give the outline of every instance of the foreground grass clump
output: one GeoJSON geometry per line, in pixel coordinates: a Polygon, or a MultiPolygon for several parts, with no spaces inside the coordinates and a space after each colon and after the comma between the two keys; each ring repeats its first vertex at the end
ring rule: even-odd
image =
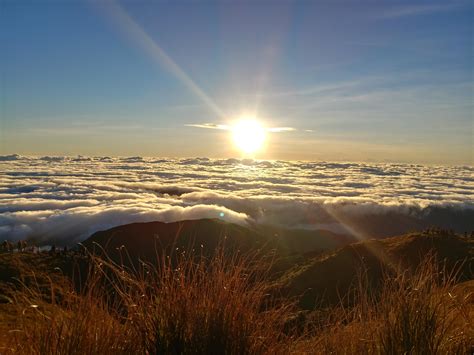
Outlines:
{"type": "Polygon", "coordinates": [[[267,263],[261,259],[244,257],[238,254],[228,256],[221,250],[212,256],[188,257],[185,252],[172,258],[162,255],[156,264],[145,264],[138,270],[118,265],[107,259],[92,257],[91,269],[86,283],[80,292],[74,291],[72,285],[59,287],[53,283],[24,283],[22,288],[15,295],[15,302],[18,307],[21,321],[14,333],[14,341],[10,348],[12,352],[28,354],[131,354],[136,353],[161,354],[252,354],[288,352],[291,337],[283,332],[285,321],[289,318],[291,307],[289,303],[277,305],[269,296],[265,277],[267,263]]]}
{"type": "Polygon", "coordinates": [[[116,272],[120,277],[119,288],[121,297],[128,311],[128,316],[142,342],[141,347],[148,353],[248,354],[275,353],[283,352],[289,343],[290,338],[283,333],[285,321],[289,316],[291,307],[288,303],[277,305],[269,298],[267,283],[265,281],[266,269],[261,267],[268,264],[259,258],[246,258],[238,254],[228,256],[221,249],[210,260],[204,257],[192,258],[183,253],[174,258],[162,257],[157,266],[148,264],[143,267],[143,277],[136,278],[116,272]]]}
{"type": "Polygon", "coordinates": [[[313,335],[311,339],[300,343],[296,349],[303,352],[310,347],[317,353],[370,354],[468,354],[474,350],[474,326],[473,297],[472,292],[461,292],[455,284],[456,274],[439,269],[432,256],[427,256],[415,271],[407,270],[385,276],[380,289],[369,291],[363,277],[359,278],[359,283],[355,291],[357,300],[355,305],[334,307],[317,320],[311,323],[313,335]]]}
{"type": "Polygon", "coordinates": [[[98,300],[76,299],[78,300],[69,300],[70,304],[61,306],[31,305],[25,316],[19,330],[14,335],[14,345],[10,348],[13,353],[26,354],[127,354],[139,353],[140,349],[133,340],[133,330],[120,322],[118,318],[113,316],[108,309],[103,307],[98,300]]]}
{"type": "Polygon", "coordinates": [[[123,321],[118,312],[117,302],[113,303],[112,299],[107,294],[102,273],[92,268],[86,284],[81,292],[77,292],[70,279],[60,276],[60,270],[54,270],[51,276],[43,272],[37,273],[22,264],[18,288],[12,291],[11,296],[17,311],[17,323],[15,328],[10,331],[9,342],[1,348],[5,353],[32,354],[127,354],[139,352],[139,348],[134,340],[134,330],[123,321]]]}

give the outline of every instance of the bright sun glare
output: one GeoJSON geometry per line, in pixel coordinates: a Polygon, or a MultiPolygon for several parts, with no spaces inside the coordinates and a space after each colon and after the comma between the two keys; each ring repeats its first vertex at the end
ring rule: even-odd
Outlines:
{"type": "Polygon", "coordinates": [[[259,122],[254,119],[242,119],[233,126],[232,130],[233,138],[234,142],[238,149],[244,153],[249,154],[253,153],[261,149],[264,143],[265,139],[265,130],[259,122]]]}

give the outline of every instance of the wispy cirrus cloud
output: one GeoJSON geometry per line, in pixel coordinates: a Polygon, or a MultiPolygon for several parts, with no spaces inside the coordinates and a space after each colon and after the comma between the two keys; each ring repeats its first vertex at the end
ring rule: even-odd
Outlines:
{"type": "Polygon", "coordinates": [[[445,3],[431,4],[413,5],[409,5],[399,6],[393,7],[381,13],[377,17],[382,19],[395,18],[410,16],[424,15],[434,13],[442,12],[451,11],[457,8],[463,4],[452,2],[447,2],[445,3]]]}
{"type": "Polygon", "coordinates": [[[222,124],[208,123],[198,123],[194,124],[185,124],[185,126],[190,127],[201,128],[208,129],[225,130],[229,130],[231,127],[227,125],[222,124]]]}
{"type": "Polygon", "coordinates": [[[266,129],[268,130],[266,131],[274,133],[289,132],[296,131],[296,129],[292,127],[271,127],[266,129]]]}
{"type": "MultiPolygon", "coordinates": [[[[232,130],[232,126],[223,124],[209,123],[198,123],[194,124],[185,124],[186,127],[190,127],[207,129],[224,130],[232,130]]],[[[267,132],[276,133],[291,132],[296,131],[296,128],[290,127],[264,127],[264,128],[267,132]]]]}

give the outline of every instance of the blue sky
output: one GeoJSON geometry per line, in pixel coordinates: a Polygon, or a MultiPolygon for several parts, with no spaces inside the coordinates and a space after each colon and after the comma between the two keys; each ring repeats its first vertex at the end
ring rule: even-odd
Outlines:
{"type": "Polygon", "coordinates": [[[187,126],[191,124],[230,122],[243,114],[253,114],[267,126],[294,127],[294,131],[269,135],[266,148],[256,158],[275,159],[382,161],[402,161],[451,164],[473,164],[473,3],[469,1],[436,2],[356,1],[270,2],[184,2],[3,1],[0,5],[0,154],[195,156],[227,157],[240,155],[232,145],[228,132],[187,126]]]}

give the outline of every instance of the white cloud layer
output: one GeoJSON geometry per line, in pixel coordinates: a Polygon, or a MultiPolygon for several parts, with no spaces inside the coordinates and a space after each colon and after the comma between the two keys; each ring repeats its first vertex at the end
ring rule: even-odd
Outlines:
{"type": "Polygon", "coordinates": [[[221,218],[233,223],[246,224],[255,222],[292,228],[331,229],[337,232],[349,232],[363,238],[397,233],[431,225],[440,225],[461,231],[474,229],[474,167],[443,167],[402,164],[386,164],[262,161],[232,159],[214,160],[205,158],[179,159],[87,157],[26,157],[10,155],[0,157],[0,239],[36,238],[46,242],[53,239],[70,243],[81,241],[96,231],[127,223],[147,221],[174,221],[186,219],[221,218]]]}

